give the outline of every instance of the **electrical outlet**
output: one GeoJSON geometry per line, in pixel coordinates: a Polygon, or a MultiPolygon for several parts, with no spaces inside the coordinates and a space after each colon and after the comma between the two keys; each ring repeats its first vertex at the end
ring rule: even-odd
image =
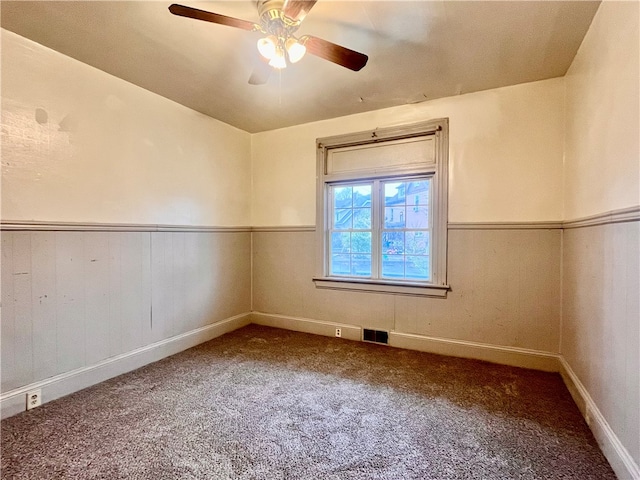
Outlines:
{"type": "Polygon", "coordinates": [[[335,331],[335,336],[337,337],[341,337],[341,328],[336,328],[335,331]]]}
{"type": "Polygon", "coordinates": [[[26,394],[27,410],[35,408],[42,404],[42,396],[41,389],[37,389],[31,391],[26,394]]]}

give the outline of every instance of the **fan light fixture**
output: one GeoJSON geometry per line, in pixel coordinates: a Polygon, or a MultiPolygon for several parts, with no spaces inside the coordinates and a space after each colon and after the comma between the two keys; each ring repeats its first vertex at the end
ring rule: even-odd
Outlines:
{"type": "Polygon", "coordinates": [[[276,53],[276,49],[277,39],[275,36],[271,35],[270,36],[262,38],[258,40],[257,45],[258,50],[262,56],[266,59],[270,60],[274,57],[276,53]]]}
{"type": "Polygon", "coordinates": [[[275,53],[269,62],[269,65],[275,68],[280,69],[286,68],[287,65],[286,62],[284,51],[279,44],[275,49],[275,53]]]}
{"type": "Polygon", "coordinates": [[[260,24],[183,5],[173,4],[168,7],[172,14],[197,20],[214,23],[253,32],[260,32],[264,37],[257,41],[257,47],[260,53],[267,61],[257,63],[249,80],[249,84],[261,85],[266,83],[272,70],[286,68],[288,63],[297,63],[308,53],[354,71],[360,71],[367,63],[369,56],[312,35],[294,36],[301,23],[318,0],[256,0],[260,24]]]}
{"type": "Polygon", "coordinates": [[[295,63],[302,59],[306,52],[306,47],[301,43],[293,37],[289,37],[285,43],[286,48],[290,62],[295,63]]]}
{"type": "Polygon", "coordinates": [[[274,35],[270,35],[258,40],[257,45],[258,50],[263,57],[269,61],[269,65],[279,69],[286,68],[287,64],[285,56],[285,50],[290,63],[295,63],[302,59],[306,52],[306,48],[299,40],[292,36],[285,40],[274,35]]]}

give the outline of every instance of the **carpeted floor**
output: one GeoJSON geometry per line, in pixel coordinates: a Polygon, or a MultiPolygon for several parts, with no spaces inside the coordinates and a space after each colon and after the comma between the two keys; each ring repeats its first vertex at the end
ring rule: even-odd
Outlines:
{"type": "Polygon", "coordinates": [[[610,479],[614,475],[558,375],[251,325],[175,356],[2,421],[2,479],[404,479],[610,479]]]}

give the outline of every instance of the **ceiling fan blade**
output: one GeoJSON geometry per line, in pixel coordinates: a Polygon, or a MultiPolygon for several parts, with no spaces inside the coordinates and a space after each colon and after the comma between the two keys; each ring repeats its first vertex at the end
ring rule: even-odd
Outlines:
{"type": "Polygon", "coordinates": [[[249,79],[248,83],[251,85],[261,85],[266,84],[271,74],[272,68],[267,64],[269,63],[261,58],[255,62],[254,69],[249,79]]]}
{"type": "Polygon", "coordinates": [[[309,53],[337,64],[354,71],[359,71],[367,64],[368,56],[364,54],[349,49],[317,37],[309,36],[302,36],[299,41],[306,47],[308,53],[309,53]]]}
{"type": "Polygon", "coordinates": [[[295,21],[299,21],[301,22],[313,7],[318,0],[286,0],[282,8],[282,13],[287,17],[295,21]]]}
{"type": "Polygon", "coordinates": [[[177,4],[172,4],[169,8],[169,10],[172,14],[185,17],[224,25],[251,31],[260,29],[259,25],[243,20],[190,7],[177,4]]]}

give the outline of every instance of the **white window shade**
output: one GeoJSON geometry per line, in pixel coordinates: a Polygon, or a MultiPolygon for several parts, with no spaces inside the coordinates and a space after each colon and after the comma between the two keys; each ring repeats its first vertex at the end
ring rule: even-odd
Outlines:
{"type": "Polygon", "coordinates": [[[382,172],[392,170],[408,170],[435,164],[436,159],[435,152],[435,135],[418,137],[353,146],[333,148],[328,151],[326,162],[326,175],[341,174],[348,174],[354,172],[382,172]]]}

